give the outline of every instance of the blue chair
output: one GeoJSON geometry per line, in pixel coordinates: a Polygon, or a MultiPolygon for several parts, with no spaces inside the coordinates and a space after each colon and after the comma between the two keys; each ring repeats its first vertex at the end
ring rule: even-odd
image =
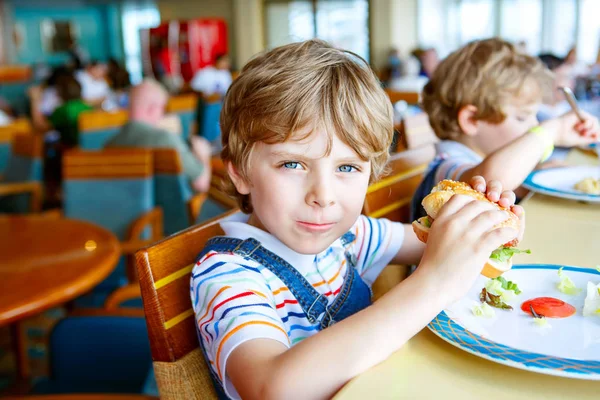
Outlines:
{"type": "Polygon", "coordinates": [[[10,156],[6,168],[4,177],[0,185],[0,212],[9,213],[19,213],[36,212],[41,211],[43,170],[42,162],[43,144],[41,137],[31,134],[18,134],[13,137],[10,156]]]}
{"type": "Polygon", "coordinates": [[[216,96],[212,96],[208,98],[201,97],[198,101],[198,104],[196,112],[196,121],[198,129],[198,135],[205,138],[210,142],[216,142],[220,140],[221,133],[219,124],[220,114],[222,107],[222,101],[220,97],[216,96]]]}
{"type": "Polygon", "coordinates": [[[120,110],[113,112],[109,112],[101,111],[87,111],[80,114],[78,118],[79,140],[79,148],[89,150],[98,150],[103,149],[106,142],[119,132],[121,128],[128,120],[128,114],[125,110],[120,110]]]}
{"type": "Polygon", "coordinates": [[[154,174],[155,196],[156,205],[163,209],[164,221],[164,230],[166,235],[170,235],[191,226],[194,222],[191,215],[196,215],[201,208],[206,198],[206,194],[194,194],[186,177],[183,171],[183,167],[179,155],[175,149],[154,149],[154,174]]]}
{"type": "Polygon", "coordinates": [[[32,391],[37,394],[80,393],[142,393],[152,364],[152,360],[146,324],[142,310],[138,310],[137,315],[131,312],[100,311],[89,315],[78,315],[70,316],[58,322],[51,332],[49,343],[50,367],[50,377],[37,383],[32,391]]]}
{"type": "Polygon", "coordinates": [[[28,120],[24,119],[14,120],[11,124],[4,126],[0,126],[0,175],[3,175],[8,164],[11,152],[12,142],[15,135],[20,134],[31,134],[31,126],[28,120]]]}
{"type": "MultiPolygon", "coordinates": [[[[107,149],[100,151],[87,151],[73,150],[66,152],[63,161],[63,181],[64,215],[69,218],[85,220],[106,228],[115,234],[121,242],[122,251],[125,256],[132,255],[136,250],[157,240],[162,237],[162,210],[155,206],[152,173],[152,150],[142,149],[107,149]]],[[[136,279],[131,262],[122,257],[114,272],[88,295],[76,300],[76,305],[82,307],[98,307],[102,305],[109,293],[131,280],[136,279]]]]}
{"type": "Polygon", "coordinates": [[[169,99],[166,108],[166,112],[176,114],[180,119],[182,127],[182,137],[187,140],[190,135],[192,124],[194,120],[197,101],[197,96],[194,94],[186,94],[182,95],[174,96],[169,99]]]}

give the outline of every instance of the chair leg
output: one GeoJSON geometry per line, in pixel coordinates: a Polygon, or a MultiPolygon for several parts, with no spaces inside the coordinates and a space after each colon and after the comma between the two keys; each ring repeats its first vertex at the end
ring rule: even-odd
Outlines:
{"type": "Polygon", "coordinates": [[[11,325],[11,332],[13,349],[15,356],[18,379],[28,379],[30,374],[29,367],[29,362],[27,354],[27,343],[24,325],[20,320],[11,325]]]}

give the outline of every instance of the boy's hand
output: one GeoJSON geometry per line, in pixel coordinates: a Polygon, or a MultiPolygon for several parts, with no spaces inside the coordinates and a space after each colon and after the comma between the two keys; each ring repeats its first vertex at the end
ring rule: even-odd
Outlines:
{"type": "Polygon", "coordinates": [[[469,183],[474,189],[482,193],[485,193],[487,198],[491,201],[497,203],[502,207],[510,209],[521,221],[521,227],[518,238],[520,241],[522,238],[524,233],[525,223],[525,219],[524,210],[521,206],[515,205],[516,195],[513,191],[507,190],[502,191],[502,183],[496,180],[492,180],[486,184],[485,179],[481,176],[474,176],[469,183]]]}
{"type": "Polygon", "coordinates": [[[416,273],[426,273],[433,279],[439,290],[436,294],[444,299],[446,305],[461,298],[471,287],[489,258],[493,250],[517,237],[519,233],[515,230],[507,227],[494,229],[493,227],[508,218],[507,212],[495,209],[492,204],[483,201],[479,201],[470,196],[462,195],[454,195],[444,206],[433,223],[422,260],[416,273]]]}
{"type": "Polygon", "coordinates": [[[598,141],[600,137],[600,124],[597,118],[588,113],[581,111],[584,121],[580,121],[576,114],[571,111],[561,116],[547,121],[541,124],[553,137],[556,146],[569,147],[585,145],[598,141]]]}

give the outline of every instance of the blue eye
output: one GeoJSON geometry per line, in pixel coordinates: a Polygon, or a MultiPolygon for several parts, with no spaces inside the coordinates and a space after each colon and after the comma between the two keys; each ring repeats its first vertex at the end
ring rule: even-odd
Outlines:
{"type": "Polygon", "coordinates": [[[286,162],[282,164],[283,167],[287,169],[297,169],[301,168],[301,166],[299,162],[286,162]]]}
{"type": "Polygon", "coordinates": [[[338,166],[338,171],[347,173],[357,171],[357,168],[353,166],[349,165],[343,165],[339,167],[338,166]]]}

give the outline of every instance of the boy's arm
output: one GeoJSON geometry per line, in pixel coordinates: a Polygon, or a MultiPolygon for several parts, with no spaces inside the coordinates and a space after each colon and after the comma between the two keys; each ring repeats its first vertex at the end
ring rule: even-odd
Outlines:
{"type": "Polygon", "coordinates": [[[384,360],[424,327],[444,307],[444,297],[439,296],[435,280],[425,274],[420,275],[415,273],[400,284],[370,307],[330,327],[289,349],[275,340],[259,339],[248,341],[237,347],[228,358],[227,372],[241,398],[256,399],[330,398],[350,379],[384,360]]]}
{"type": "Polygon", "coordinates": [[[421,259],[425,248],[425,244],[419,240],[413,230],[412,225],[408,224],[403,224],[404,230],[404,240],[400,249],[391,262],[392,264],[409,265],[417,265],[421,259]]]}
{"type": "Polygon", "coordinates": [[[581,123],[572,111],[560,117],[546,121],[540,125],[541,129],[538,133],[529,132],[506,145],[488,156],[478,165],[463,172],[460,177],[461,182],[469,182],[474,177],[480,175],[489,181],[494,180],[500,181],[506,190],[516,190],[541,160],[550,145],[555,144],[569,147],[573,146],[588,144],[596,141],[599,133],[598,126],[598,119],[588,114],[583,113],[585,121],[581,123]]]}

